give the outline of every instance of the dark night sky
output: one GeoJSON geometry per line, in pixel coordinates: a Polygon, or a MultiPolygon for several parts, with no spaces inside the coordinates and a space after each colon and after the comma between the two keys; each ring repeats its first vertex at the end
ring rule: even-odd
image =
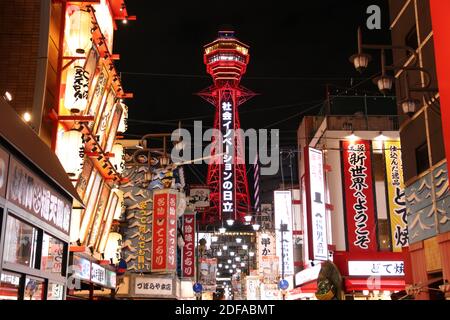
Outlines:
{"type": "MultiPolygon", "coordinates": [[[[296,146],[296,130],[301,120],[300,112],[317,104],[325,98],[325,84],[342,87],[351,87],[351,77],[354,84],[379,72],[378,59],[372,64],[372,69],[361,75],[354,70],[348,59],[356,50],[356,28],[363,25],[364,42],[381,43],[389,42],[389,11],[385,0],[251,1],[164,1],[126,0],[129,15],[137,15],[137,21],[130,21],[126,26],[119,22],[115,38],[114,50],[122,56],[117,68],[121,73],[125,91],[134,93],[135,98],[126,102],[130,109],[128,138],[133,138],[135,134],[170,132],[176,128],[179,119],[194,118],[204,121],[204,125],[212,125],[214,108],[193,94],[212,84],[212,80],[206,73],[202,55],[203,45],[213,41],[222,25],[231,25],[236,32],[237,38],[250,46],[250,64],[241,84],[261,94],[240,107],[242,128],[281,128],[281,145],[296,146]],[[373,31],[365,28],[366,10],[371,3],[382,6],[383,30],[373,31]],[[289,117],[293,118],[275,125],[271,125],[289,117]]],[[[193,123],[193,119],[181,121],[184,127],[189,128],[193,123]]],[[[370,82],[370,86],[360,86],[359,90],[365,87],[376,93],[376,89],[370,82]]],[[[307,113],[316,114],[321,108],[316,107],[307,113]]]]}

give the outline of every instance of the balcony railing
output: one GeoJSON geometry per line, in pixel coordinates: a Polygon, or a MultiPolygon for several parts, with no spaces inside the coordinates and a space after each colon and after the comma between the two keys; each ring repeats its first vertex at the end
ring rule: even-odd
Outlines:
{"type": "Polygon", "coordinates": [[[312,117],[311,124],[312,133],[316,133],[323,122],[326,118],[326,130],[339,131],[398,131],[405,116],[389,115],[363,115],[337,116],[334,115],[330,116],[322,116],[312,117]]]}

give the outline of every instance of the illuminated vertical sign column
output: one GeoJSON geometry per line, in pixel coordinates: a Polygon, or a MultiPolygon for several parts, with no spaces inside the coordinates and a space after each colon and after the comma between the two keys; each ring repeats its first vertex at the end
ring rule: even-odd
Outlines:
{"type": "Polygon", "coordinates": [[[389,216],[392,240],[392,250],[395,252],[401,252],[402,248],[408,246],[408,233],[406,207],[405,192],[403,177],[403,170],[401,154],[401,145],[399,141],[386,142],[384,142],[386,169],[386,181],[388,193],[389,216]]]}
{"type": "Polygon", "coordinates": [[[361,140],[357,141],[347,141],[341,141],[343,170],[346,220],[348,251],[355,251],[364,252],[377,251],[377,239],[375,223],[375,206],[374,202],[372,169],[371,160],[370,141],[361,140]]]}
{"type": "Polygon", "coordinates": [[[309,259],[314,260],[320,260],[324,261],[328,259],[327,225],[325,198],[325,181],[324,174],[323,151],[307,147],[305,149],[305,165],[306,191],[307,223],[308,247],[309,259]]]}
{"type": "Polygon", "coordinates": [[[182,250],[182,273],[183,277],[191,278],[195,276],[195,232],[196,230],[195,213],[185,213],[183,216],[183,228],[184,240],[185,244],[182,250]]]}
{"type": "Polygon", "coordinates": [[[234,139],[235,120],[234,117],[234,105],[232,93],[231,91],[221,91],[220,110],[220,118],[222,138],[221,144],[222,142],[223,163],[221,175],[221,205],[222,219],[235,219],[235,211],[236,207],[235,190],[234,160],[235,156],[234,147],[235,146],[234,139]]]}
{"type": "Polygon", "coordinates": [[[153,239],[152,244],[152,272],[176,272],[176,256],[177,234],[176,198],[176,195],[168,190],[159,190],[154,192],[153,199],[153,206],[152,235],[153,239]]]}
{"type": "Polygon", "coordinates": [[[293,244],[292,221],[292,198],[291,191],[274,191],[275,226],[276,234],[276,251],[280,258],[280,270],[284,270],[284,275],[294,275],[293,244]],[[282,235],[281,225],[286,225],[287,227],[282,235]]]}

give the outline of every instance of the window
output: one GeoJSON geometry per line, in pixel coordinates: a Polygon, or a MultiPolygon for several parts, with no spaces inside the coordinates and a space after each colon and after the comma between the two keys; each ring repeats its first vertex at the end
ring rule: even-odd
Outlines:
{"type": "Polygon", "coordinates": [[[7,219],[5,234],[4,261],[6,262],[20,264],[31,268],[35,268],[36,250],[38,235],[38,230],[35,228],[9,215],[7,219]]]}
{"type": "Polygon", "coordinates": [[[63,285],[50,282],[49,283],[48,285],[47,300],[63,300],[64,285],[63,287],[63,285]]]}
{"type": "Polygon", "coordinates": [[[24,300],[45,300],[44,297],[44,282],[45,281],[32,278],[31,278],[27,276],[26,278],[24,294],[24,300]]]}
{"type": "Polygon", "coordinates": [[[1,273],[0,280],[0,300],[18,300],[19,296],[19,294],[20,276],[16,274],[10,273],[1,273]]]}
{"type": "Polygon", "coordinates": [[[57,239],[46,234],[44,234],[43,239],[42,245],[41,266],[41,270],[48,272],[53,273],[61,274],[62,268],[64,249],[64,243],[57,239]]]}
{"type": "Polygon", "coordinates": [[[427,143],[425,143],[416,148],[416,161],[417,173],[419,174],[425,171],[429,168],[429,160],[428,147],[427,143]]]}

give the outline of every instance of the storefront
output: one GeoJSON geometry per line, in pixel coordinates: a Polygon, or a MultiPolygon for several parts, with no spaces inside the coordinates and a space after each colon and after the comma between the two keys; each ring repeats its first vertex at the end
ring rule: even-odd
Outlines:
{"type": "Polygon", "coordinates": [[[334,257],[334,262],[339,269],[343,278],[344,290],[346,299],[381,300],[391,300],[390,296],[395,293],[405,290],[405,254],[401,253],[387,252],[377,252],[372,254],[341,252],[335,252],[334,257]]]}
{"type": "Polygon", "coordinates": [[[68,288],[67,300],[88,300],[111,299],[115,297],[115,293],[117,281],[117,275],[114,266],[108,264],[108,261],[100,261],[95,259],[91,256],[83,253],[78,253],[71,253],[69,266],[70,265],[71,272],[67,282],[68,288]]]}
{"type": "Polygon", "coordinates": [[[80,207],[81,202],[58,160],[49,148],[45,145],[28,125],[24,123],[12,108],[4,102],[0,101],[1,114],[0,121],[0,284],[0,300],[63,300],[65,295],[68,255],[69,232],[72,204],[75,200],[80,207]]]}

